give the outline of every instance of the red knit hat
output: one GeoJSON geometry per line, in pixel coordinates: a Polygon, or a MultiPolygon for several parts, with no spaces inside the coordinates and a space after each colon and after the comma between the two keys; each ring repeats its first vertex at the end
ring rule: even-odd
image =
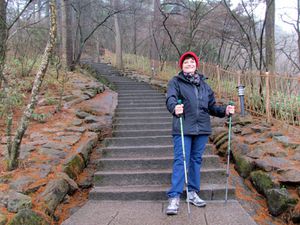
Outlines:
{"type": "Polygon", "coordinates": [[[199,64],[199,60],[197,56],[194,52],[190,51],[186,52],[183,54],[181,56],[178,63],[180,68],[182,69],[182,66],[183,62],[185,59],[186,58],[189,56],[193,57],[194,58],[196,63],[196,67],[198,68],[199,64]]]}

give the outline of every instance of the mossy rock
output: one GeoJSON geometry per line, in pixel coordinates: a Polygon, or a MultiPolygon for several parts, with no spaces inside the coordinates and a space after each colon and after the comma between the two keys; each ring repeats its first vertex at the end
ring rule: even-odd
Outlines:
{"type": "Polygon", "coordinates": [[[85,167],[85,162],[83,158],[80,154],[77,154],[73,156],[64,164],[63,172],[64,172],[70,177],[73,179],[74,179],[82,172],[85,167]]]}
{"type": "Polygon", "coordinates": [[[217,149],[222,145],[228,141],[228,136],[226,133],[224,136],[215,143],[217,149]]]}
{"type": "Polygon", "coordinates": [[[16,214],[8,224],[9,225],[29,225],[50,225],[50,224],[47,220],[37,213],[29,209],[23,209],[16,214]]]}
{"type": "Polygon", "coordinates": [[[217,144],[219,141],[220,140],[223,138],[225,137],[223,136],[227,136],[227,140],[228,139],[227,132],[222,132],[222,133],[215,137],[215,139],[213,141],[214,144],[217,144]]]}
{"type": "Polygon", "coordinates": [[[253,160],[245,156],[242,156],[238,154],[235,154],[234,161],[235,159],[235,168],[238,172],[241,177],[246,178],[249,176],[252,171],[254,167],[253,160]]]}
{"type": "Polygon", "coordinates": [[[251,172],[250,177],[253,184],[257,191],[265,196],[268,190],[274,188],[275,186],[275,185],[272,180],[268,174],[260,170],[259,171],[255,171],[251,172]]]}
{"type": "Polygon", "coordinates": [[[289,207],[294,205],[297,204],[298,199],[291,198],[288,192],[285,188],[280,188],[282,189],[270,189],[266,192],[267,202],[268,207],[270,214],[274,216],[278,216],[287,210],[289,207]]]}
{"type": "Polygon", "coordinates": [[[228,143],[226,142],[225,141],[222,145],[217,148],[217,154],[223,157],[227,155],[226,154],[228,150],[228,143]]]}

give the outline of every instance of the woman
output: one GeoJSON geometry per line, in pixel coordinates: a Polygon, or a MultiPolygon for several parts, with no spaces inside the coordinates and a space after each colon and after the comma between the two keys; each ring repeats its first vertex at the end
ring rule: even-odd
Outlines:
{"type": "Polygon", "coordinates": [[[166,211],[167,215],[175,215],[178,213],[180,196],[183,192],[184,184],[184,173],[181,134],[179,117],[183,116],[183,127],[188,175],[188,188],[189,192],[186,200],[198,207],[204,207],[207,203],[196,194],[200,191],[200,173],[202,158],[208,138],[211,133],[210,116],[224,117],[230,113],[234,114],[234,106],[217,106],[213,91],[205,81],[205,77],[196,70],[199,64],[198,58],[194,52],[186,52],[179,58],[179,65],[182,70],[179,74],[171,79],[168,84],[166,104],[169,111],[173,116],[173,125],[172,129],[174,149],[174,155],[173,170],[170,190],[167,193],[169,200],[169,204],[166,211]],[[183,104],[178,104],[179,98],[183,104]]]}

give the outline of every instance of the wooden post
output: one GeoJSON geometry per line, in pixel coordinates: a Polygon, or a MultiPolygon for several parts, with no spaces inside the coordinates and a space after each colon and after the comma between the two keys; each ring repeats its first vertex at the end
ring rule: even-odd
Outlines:
{"type": "Polygon", "coordinates": [[[221,97],[221,90],[220,79],[221,81],[220,74],[220,67],[221,66],[217,65],[217,95],[219,100],[221,97]]]}
{"type": "Polygon", "coordinates": [[[202,71],[203,76],[205,73],[205,62],[203,62],[202,71]]]}
{"type": "Polygon", "coordinates": [[[271,122],[270,104],[270,92],[269,77],[270,79],[269,74],[269,72],[266,72],[266,87],[265,102],[266,106],[265,104],[266,110],[267,122],[271,122]]]}

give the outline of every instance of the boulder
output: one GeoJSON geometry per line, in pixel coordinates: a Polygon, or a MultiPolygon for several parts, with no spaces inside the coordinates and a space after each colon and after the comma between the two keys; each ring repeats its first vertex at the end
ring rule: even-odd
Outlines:
{"type": "Polygon", "coordinates": [[[270,128],[265,126],[255,125],[256,126],[252,126],[251,129],[256,133],[263,133],[270,130],[270,128]]]}
{"type": "Polygon", "coordinates": [[[68,194],[71,194],[77,190],[78,190],[78,186],[76,182],[67,175],[66,173],[61,172],[56,176],[59,178],[63,178],[69,185],[69,190],[68,194]]]}
{"type": "Polygon", "coordinates": [[[245,156],[249,154],[250,150],[249,145],[239,142],[237,139],[233,139],[231,145],[231,149],[234,157],[234,154],[244,155],[245,156]]]}
{"type": "Polygon", "coordinates": [[[274,216],[277,216],[281,214],[287,210],[290,206],[297,203],[297,200],[291,198],[288,192],[285,188],[280,188],[282,189],[269,189],[266,193],[267,203],[270,214],[274,216]]]}
{"type": "Polygon", "coordinates": [[[250,173],[250,178],[254,186],[259,193],[265,196],[268,190],[273,188],[276,186],[273,182],[270,176],[266,173],[262,171],[254,171],[250,173]]]}
{"type": "Polygon", "coordinates": [[[27,176],[21,176],[10,183],[10,188],[18,192],[24,193],[24,192],[28,186],[35,182],[36,180],[31,177],[27,176]]]}
{"type": "Polygon", "coordinates": [[[246,137],[244,141],[245,143],[251,145],[256,143],[260,141],[260,139],[255,137],[246,137]]]}
{"type": "Polygon", "coordinates": [[[37,213],[29,209],[23,209],[15,215],[14,216],[10,222],[6,225],[44,225],[50,225],[50,224],[44,217],[37,213]]]}
{"type": "Polygon", "coordinates": [[[19,159],[22,160],[26,159],[29,156],[30,152],[34,151],[35,150],[35,146],[31,144],[24,144],[26,145],[21,145],[20,150],[20,154],[19,159]]]}
{"type": "Polygon", "coordinates": [[[218,136],[215,140],[215,144],[217,149],[223,144],[227,142],[228,141],[228,137],[227,133],[223,134],[222,133],[222,137],[218,136]]]}
{"type": "Polygon", "coordinates": [[[287,156],[287,152],[283,149],[279,147],[277,143],[273,142],[268,142],[270,143],[260,144],[255,146],[253,150],[246,155],[248,156],[255,159],[261,158],[265,156],[281,157],[285,157],[287,156]]]}
{"type": "Polygon", "coordinates": [[[88,132],[87,135],[88,135],[88,139],[87,139],[77,148],[76,152],[83,156],[84,161],[86,166],[89,160],[89,156],[92,150],[96,145],[98,141],[98,135],[96,133],[92,132],[88,132]]]}
{"type": "Polygon", "coordinates": [[[64,172],[70,177],[73,179],[77,178],[78,175],[82,172],[85,167],[85,161],[81,154],[75,154],[77,155],[72,155],[71,157],[67,159],[66,163],[63,164],[63,172],[64,172]]]}
{"type": "Polygon", "coordinates": [[[224,127],[216,127],[212,129],[212,133],[209,138],[210,138],[210,140],[214,141],[218,136],[223,134],[224,136],[227,132],[228,134],[228,129],[227,129],[224,127]]]}
{"type": "MultiPolygon", "coordinates": [[[[73,126],[65,128],[65,131],[72,132],[82,133],[85,132],[86,128],[82,127],[84,126],[76,127],[77,126],[74,127],[73,126]]],[[[82,121],[81,119],[80,121],[82,121]]]]}
{"type": "Polygon", "coordinates": [[[75,114],[78,118],[83,119],[89,116],[90,116],[92,115],[88,113],[81,110],[77,110],[75,113],[75,114]]]}
{"type": "Polygon", "coordinates": [[[9,194],[7,205],[7,209],[9,212],[13,212],[15,213],[21,210],[21,209],[30,208],[32,207],[32,204],[31,197],[28,196],[14,191],[9,191],[8,196],[9,194]]]}
{"type": "Polygon", "coordinates": [[[284,147],[288,147],[293,149],[297,149],[298,146],[300,146],[300,143],[290,139],[289,137],[285,136],[274,136],[273,139],[278,142],[282,144],[283,144],[284,147]]]}
{"type": "Polygon", "coordinates": [[[242,128],[241,135],[244,136],[249,135],[254,133],[254,132],[251,128],[247,127],[243,129],[242,128]]]}
{"type": "Polygon", "coordinates": [[[254,167],[254,164],[252,159],[248,157],[240,155],[241,154],[236,153],[235,155],[234,153],[235,168],[238,172],[240,176],[244,177],[242,178],[247,178],[250,174],[254,167]]]}
{"type": "Polygon", "coordinates": [[[45,148],[57,150],[66,150],[64,149],[70,150],[71,148],[71,146],[67,144],[61,143],[51,142],[49,142],[45,144],[41,147],[45,148]]]}
{"type": "Polygon", "coordinates": [[[228,139],[228,132],[220,132],[219,134],[214,137],[213,142],[215,144],[219,142],[219,141],[225,137],[227,137],[227,138],[224,139],[227,140],[228,139]]]}
{"type": "Polygon", "coordinates": [[[244,116],[244,117],[238,115],[238,114],[234,114],[237,115],[233,118],[235,118],[233,124],[234,125],[238,124],[242,126],[246,126],[245,125],[253,123],[253,119],[251,115],[248,115],[250,114],[244,116]]]}
{"type": "Polygon", "coordinates": [[[9,196],[7,192],[0,191],[0,208],[2,206],[3,207],[7,207],[8,200],[9,196]]]}
{"type": "Polygon", "coordinates": [[[275,157],[267,156],[268,157],[264,157],[261,159],[257,159],[254,161],[256,167],[263,170],[267,172],[269,172],[273,170],[277,170],[285,168],[287,168],[294,165],[295,164],[291,161],[287,159],[279,157],[275,157]]]}
{"type": "Polygon", "coordinates": [[[83,123],[84,122],[80,119],[76,119],[72,121],[71,125],[74,126],[81,126],[83,123]]]}
{"type": "Polygon", "coordinates": [[[53,140],[56,140],[66,144],[69,146],[75,145],[80,139],[81,138],[81,134],[76,133],[75,135],[74,133],[71,135],[60,135],[56,137],[53,138],[53,140]]]}
{"type": "Polygon", "coordinates": [[[280,174],[279,179],[278,177],[279,182],[283,183],[296,184],[300,184],[300,170],[296,168],[291,168],[284,170],[285,169],[280,170],[279,173],[280,174]]]}
{"type": "Polygon", "coordinates": [[[39,202],[43,202],[43,207],[45,211],[48,215],[53,215],[54,212],[56,208],[59,204],[64,198],[65,196],[69,191],[69,185],[67,181],[65,179],[61,178],[56,178],[58,179],[51,180],[47,185],[44,191],[44,192],[41,193],[39,197],[38,196],[39,202]]]}

